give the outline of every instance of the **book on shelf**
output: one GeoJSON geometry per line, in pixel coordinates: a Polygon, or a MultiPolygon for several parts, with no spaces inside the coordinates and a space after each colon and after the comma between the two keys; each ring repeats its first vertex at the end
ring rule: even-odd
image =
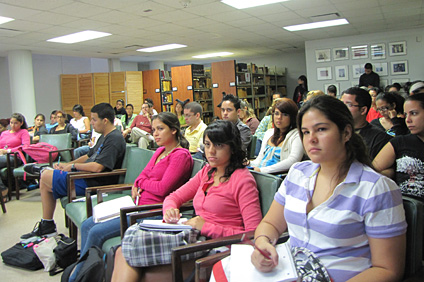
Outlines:
{"type": "Polygon", "coordinates": [[[275,246],[279,257],[278,264],[271,272],[266,273],[258,271],[251,262],[251,255],[254,249],[252,245],[234,244],[231,247],[231,252],[230,267],[231,271],[230,276],[230,281],[242,281],[246,282],[253,281],[269,282],[280,281],[284,282],[301,281],[297,273],[290,247],[288,243],[280,244],[275,246]]]}
{"type": "Polygon", "coordinates": [[[93,219],[95,223],[102,222],[118,217],[119,217],[120,213],[120,209],[124,207],[128,207],[135,206],[135,204],[131,196],[125,196],[97,204],[93,209],[93,219]]]}
{"type": "Polygon", "coordinates": [[[185,218],[181,218],[177,223],[173,224],[169,223],[165,223],[162,219],[160,220],[142,220],[144,221],[138,225],[142,229],[150,231],[178,231],[189,230],[193,228],[189,225],[185,225],[184,223],[189,219],[185,218]]]}

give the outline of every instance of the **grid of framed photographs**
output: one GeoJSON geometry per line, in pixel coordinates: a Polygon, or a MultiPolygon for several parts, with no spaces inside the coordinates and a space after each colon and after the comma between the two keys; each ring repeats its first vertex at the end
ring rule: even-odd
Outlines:
{"type": "MultiPolygon", "coordinates": [[[[374,70],[379,76],[398,75],[404,75],[409,73],[407,60],[400,60],[385,62],[371,62],[374,60],[385,60],[390,57],[407,55],[407,50],[406,41],[396,41],[398,42],[367,44],[353,46],[349,47],[345,46],[339,47],[315,50],[315,59],[317,63],[348,60],[350,59],[355,60],[364,59],[373,64],[374,70]]],[[[355,79],[359,78],[364,72],[364,63],[351,65],[351,76],[349,79],[349,64],[334,66],[334,79],[337,81],[348,81],[350,78],[355,79]]],[[[329,80],[333,79],[332,66],[323,66],[317,68],[317,80],[329,80]]]]}

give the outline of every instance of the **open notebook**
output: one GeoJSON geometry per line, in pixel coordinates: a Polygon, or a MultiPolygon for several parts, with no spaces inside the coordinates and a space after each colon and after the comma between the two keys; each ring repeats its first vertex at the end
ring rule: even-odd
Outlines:
{"type": "Polygon", "coordinates": [[[183,223],[187,221],[187,218],[182,218],[178,221],[179,222],[174,224],[164,223],[163,220],[143,220],[143,222],[139,224],[140,228],[145,230],[152,231],[178,231],[189,230],[193,228],[189,225],[184,225],[183,223]]]}
{"type": "Polygon", "coordinates": [[[230,281],[237,281],[252,282],[256,281],[267,282],[284,281],[282,282],[300,281],[297,274],[290,247],[287,243],[276,245],[276,250],[279,256],[278,264],[272,272],[264,273],[257,270],[251,262],[251,255],[254,249],[251,245],[237,244],[231,245],[231,254],[230,267],[231,271],[230,276],[230,281]]]}
{"type": "Polygon", "coordinates": [[[133,199],[129,196],[126,196],[118,198],[109,201],[103,202],[93,207],[93,219],[96,223],[105,221],[118,217],[120,214],[120,209],[124,207],[128,207],[135,206],[133,199]]]}

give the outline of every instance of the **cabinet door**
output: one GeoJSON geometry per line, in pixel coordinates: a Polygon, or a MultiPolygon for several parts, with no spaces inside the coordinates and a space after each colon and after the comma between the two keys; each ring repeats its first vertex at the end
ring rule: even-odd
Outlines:
{"type": "Polygon", "coordinates": [[[177,88],[177,91],[173,91],[173,103],[175,106],[176,99],[183,101],[187,99],[193,102],[193,90],[188,90],[187,87],[190,86],[193,88],[192,70],[191,65],[185,65],[187,66],[171,67],[172,81],[172,87],[173,89],[177,88]]]}
{"type": "Polygon", "coordinates": [[[79,103],[78,88],[78,75],[62,75],[60,76],[61,80],[61,90],[62,110],[66,112],[67,113],[72,113],[72,109],[74,105],[79,103]]]}
{"type": "Polygon", "coordinates": [[[143,99],[149,98],[153,100],[154,105],[154,109],[158,112],[162,111],[161,107],[160,82],[160,73],[159,69],[154,70],[142,71],[143,77],[143,99]],[[156,92],[157,89],[160,92],[156,92]]]}
{"type": "Polygon", "coordinates": [[[78,75],[79,95],[79,104],[80,104],[84,107],[85,114],[89,113],[91,108],[94,106],[93,85],[93,77],[91,73],[86,73],[88,74],[80,74],[78,75]]]}
{"type": "Polygon", "coordinates": [[[122,99],[126,102],[125,91],[126,90],[125,83],[125,72],[113,72],[111,73],[110,74],[110,80],[109,78],[110,84],[110,93],[109,97],[110,101],[110,104],[114,107],[118,99],[122,99]]]}
{"type": "Polygon", "coordinates": [[[110,103],[110,99],[109,94],[110,93],[109,86],[109,73],[93,73],[93,80],[94,98],[94,102],[95,104],[102,103],[110,103]]]}
{"type": "Polygon", "coordinates": [[[214,115],[220,117],[221,115],[220,109],[216,106],[221,103],[223,97],[222,92],[229,94],[237,95],[236,85],[235,70],[235,63],[234,59],[229,61],[218,62],[214,62],[211,64],[212,84],[213,85],[218,83],[218,87],[212,88],[213,94],[214,115]],[[230,86],[231,82],[234,86],[230,86]]]}
{"type": "Polygon", "coordinates": [[[127,71],[125,75],[126,75],[126,83],[127,99],[127,103],[129,103],[133,104],[134,108],[134,112],[138,114],[141,110],[141,108],[143,101],[143,76],[142,71],[127,71]]]}

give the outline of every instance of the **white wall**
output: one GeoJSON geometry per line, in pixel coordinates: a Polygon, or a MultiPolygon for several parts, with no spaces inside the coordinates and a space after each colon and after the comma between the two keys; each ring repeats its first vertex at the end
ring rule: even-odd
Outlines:
{"type": "Polygon", "coordinates": [[[340,83],[340,87],[339,92],[359,83],[359,78],[353,78],[352,65],[357,64],[363,65],[368,62],[373,64],[387,62],[388,68],[388,76],[380,76],[380,80],[387,80],[390,85],[398,79],[403,79],[407,78],[411,81],[424,79],[424,42],[422,41],[424,36],[424,28],[389,32],[368,34],[354,36],[333,38],[329,39],[309,41],[305,42],[308,85],[309,90],[319,89],[324,90],[324,84],[340,83]],[[407,54],[400,56],[389,56],[388,44],[392,42],[397,42],[400,41],[406,41],[407,49],[407,54]],[[370,45],[384,43],[386,46],[386,58],[379,60],[372,60],[370,57],[370,45]],[[402,75],[391,75],[390,62],[401,61],[408,60],[408,66],[409,70],[408,74],[402,75]],[[350,46],[368,45],[368,49],[369,55],[368,59],[352,59],[350,46]],[[333,61],[332,48],[338,48],[341,47],[349,47],[349,60],[333,61]],[[334,66],[348,65],[348,69],[349,81],[335,81],[334,66]],[[317,63],[315,57],[315,50],[324,49],[331,48],[331,61],[317,63]],[[331,65],[332,75],[332,80],[317,80],[317,68],[322,67],[327,67],[331,65]]]}
{"type": "Polygon", "coordinates": [[[12,109],[11,103],[10,90],[9,81],[8,60],[4,57],[0,57],[0,118],[5,118],[10,117],[11,113],[11,107],[12,109]]]}
{"type": "Polygon", "coordinates": [[[138,63],[136,62],[132,62],[122,61],[120,62],[121,66],[121,71],[136,71],[140,70],[138,68],[138,63]]]}

